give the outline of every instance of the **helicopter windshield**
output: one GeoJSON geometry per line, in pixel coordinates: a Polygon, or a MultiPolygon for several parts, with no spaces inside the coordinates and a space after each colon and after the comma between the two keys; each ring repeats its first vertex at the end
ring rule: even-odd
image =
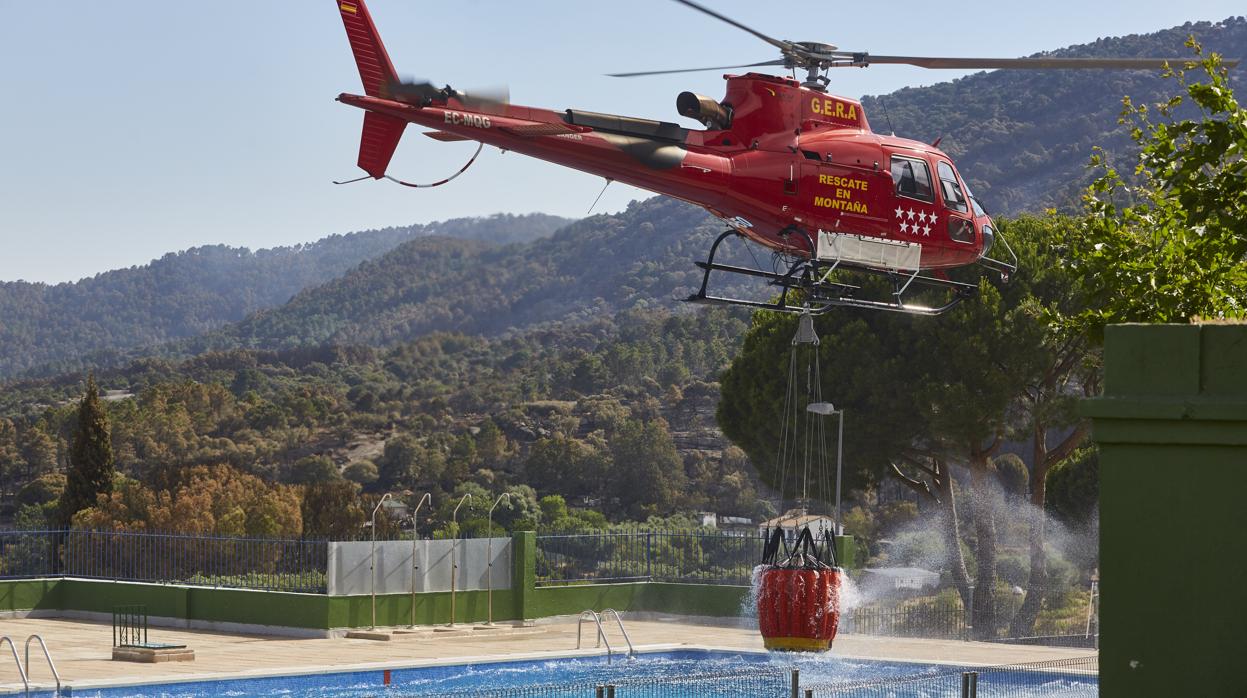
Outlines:
{"type": "Polygon", "coordinates": [[[964,189],[965,193],[971,204],[974,212],[975,217],[984,217],[988,215],[977,198],[972,192],[967,182],[964,189]]]}
{"type": "Polygon", "coordinates": [[[937,162],[937,171],[945,206],[955,211],[966,212],[968,208],[959,182],[951,166],[946,162],[937,162]]]}

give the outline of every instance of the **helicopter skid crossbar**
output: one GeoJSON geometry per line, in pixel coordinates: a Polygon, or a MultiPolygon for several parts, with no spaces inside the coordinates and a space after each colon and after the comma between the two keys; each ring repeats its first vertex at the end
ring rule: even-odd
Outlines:
{"type": "MultiPolygon", "coordinates": [[[[787,274],[782,274],[746,267],[704,262],[695,262],[696,266],[706,271],[720,271],[767,279],[771,281],[771,285],[781,286],[789,288],[799,288],[803,286],[797,280],[787,274]]],[[[821,287],[842,289],[845,293],[859,290],[859,286],[823,280],[818,282],[821,287]]]]}
{"type": "Polygon", "coordinates": [[[977,293],[976,285],[921,274],[918,270],[908,273],[862,265],[840,259],[831,263],[799,257],[790,262],[783,273],[714,262],[720,245],[726,238],[742,235],[734,229],[723,232],[713,243],[707,261],[695,263],[704,272],[700,290],[686,299],[690,302],[734,305],[785,312],[822,314],[838,307],[845,307],[930,316],[943,313],[977,293]],[[712,271],[766,279],[771,286],[778,286],[781,290],[778,298],[771,302],[711,295],[708,290],[712,271]],[[838,270],[883,276],[893,283],[895,289],[890,300],[875,300],[856,297],[860,286],[829,280],[830,274],[838,270]],[[904,295],[913,286],[946,290],[951,295],[943,305],[927,306],[905,302],[904,295]],[[800,296],[799,302],[791,301],[788,294],[795,290],[800,296]]]}

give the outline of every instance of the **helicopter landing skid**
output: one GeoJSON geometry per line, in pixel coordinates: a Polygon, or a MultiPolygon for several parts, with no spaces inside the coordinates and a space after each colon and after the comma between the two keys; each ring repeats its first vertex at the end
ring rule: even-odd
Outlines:
{"type": "Polygon", "coordinates": [[[783,273],[714,262],[720,243],[732,236],[745,237],[733,228],[720,235],[712,245],[707,261],[695,263],[704,273],[700,290],[687,298],[687,302],[734,305],[785,312],[823,314],[839,306],[929,316],[942,314],[964,300],[976,296],[978,288],[974,285],[915,273],[909,274],[841,261],[833,263],[800,257],[789,264],[783,273]],[[774,302],[768,302],[712,295],[707,292],[712,271],[766,279],[768,283],[781,289],[779,297],[774,302]],[[882,276],[892,282],[894,289],[892,300],[865,299],[856,297],[862,287],[829,280],[830,272],[844,270],[882,276]],[[916,288],[935,288],[947,291],[950,296],[944,305],[928,306],[906,303],[904,296],[916,288]],[[792,292],[799,294],[799,299],[789,299],[792,292]]]}

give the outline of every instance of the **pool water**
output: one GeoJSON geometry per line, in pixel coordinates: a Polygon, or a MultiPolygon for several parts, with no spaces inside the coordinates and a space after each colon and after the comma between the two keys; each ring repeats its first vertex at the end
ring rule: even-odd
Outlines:
{"type": "MultiPolygon", "coordinates": [[[[619,683],[620,695],[687,696],[691,698],[737,698],[743,695],[788,697],[791,668],[799,669],[802,686],[877,681],[907,677],[932,677],[932,682],[920,681],[902,691],[871,695],[918,696],[943,696],[932,689],[952,682],[937,678],[959,670],[947,665],[843,659],[830,655],[779,655],[688,650],[640,654],[634,659],[593,657],[484,663],[403,669],[327,673],[290,676],[101,688],[78,688],[64,695],[92,698],[198,698],[206,696],[297,698],[344,698],[458,695],[521,695],[545,698],[591,696],[594,684],[619,683]],[[695,679],[675,685],[653,685],[660,679],[678,680],[684,676],[695,679]],[[631,682],[638,686],[633,692],[622,689],[631,682]]],[[[1096,696],[1096,679],[1049,672],[1027,672],[1025,676],[1011,677],[1009,696],[1096,696]]]]}

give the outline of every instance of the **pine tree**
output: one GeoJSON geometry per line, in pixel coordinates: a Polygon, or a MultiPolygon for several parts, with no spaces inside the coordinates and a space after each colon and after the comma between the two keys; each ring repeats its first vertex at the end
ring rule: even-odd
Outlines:
{"type": "Polygon", "coordinates": [[[75,513],[95,505],[99,494],[111,491],[114,469],[114,461],[108,419],[100,403],[98,387],[92,373],[88,377],[87,388],[79,407],[77,428],[73,436],[69,459],[69,467],[66,488],[61,500],[60,517],[62,526],[68,528],[75,513]]]}

